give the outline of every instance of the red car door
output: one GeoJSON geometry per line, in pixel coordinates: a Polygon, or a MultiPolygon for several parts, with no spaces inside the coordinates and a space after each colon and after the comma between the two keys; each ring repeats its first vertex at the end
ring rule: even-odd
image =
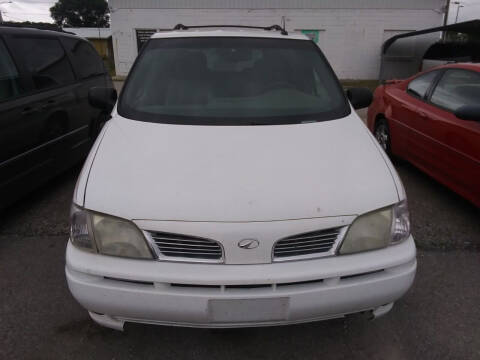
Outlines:
{"type": "MultiPolygon", "coordinates": [[[[425,105],[427,105],[427,99],[430,92],[441,71],[435,70],[418,76],[409,82],[403,96],[403,100],[399,105],[400,119],[404,126],[409,130],[405,132],[403,156],[423,169],[430,167],[434,149],[433,145],[424,137],[430,126],[425,109],[425,105]]],[[[394,138],[395,134],[393,134],[392,139],[394,138]]]]}
{"type": "Polygon", "coordinates": [[[429,103],[419,110],[425,114],[425,126],[422,132],[425,143],[425,148],[432,147],[429,151],[432,157],[428,171],[440,181],[470,200],[480,206],[480,122],[459,119],[454,115],[454,111],[463,105],[480,105],[480,73],[463,69],[454,68],[446,70],[429,97],[429,103]]]}
{"type": "Polygon", "coordinates": [[[388,120],[388,124],[391,136],[391,147],[392,153],[403,158],[410,159],[410,150],[412,146],[412,129],[421,119],[418,118],[418,107],[422,105],[426,99],[427,94],[437,76],[439,75],[439,71],[432,71],[420,75],[412,80],[401,81],[385,85],[385,99],[384,108],[379,112],[383,112],[388,120]]]}

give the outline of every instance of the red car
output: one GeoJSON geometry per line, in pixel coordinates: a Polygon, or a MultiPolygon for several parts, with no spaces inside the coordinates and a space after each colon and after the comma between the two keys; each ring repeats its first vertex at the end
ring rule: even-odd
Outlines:
{"type": "Polygon", "coordinates": [[[373,102],[368,111],[368,126],[388,155],[405,159],[470,201],[480,208],[480,64],[451,64],[431,69],[405,80],[396,80],[390,81],[376,89],[373,102]]]}

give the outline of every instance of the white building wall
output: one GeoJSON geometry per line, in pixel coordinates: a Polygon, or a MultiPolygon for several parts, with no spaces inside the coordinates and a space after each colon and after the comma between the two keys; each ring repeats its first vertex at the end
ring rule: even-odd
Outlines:
{"type": "Polygon", "coordinates": [[[109,5],[115,8],[172,9],[326,9],[330,8],[337,9],[359,9],[363,8],[376,9],[436,9],[445,5],[447,0],[109,0],[109,5]]]}
{"type": "MultiPolygon", "coordinates": [[[[126,75],[137,55],[136,29],[169,29],[180,23],[187,25],[218,24],[234,24],[262,26],[281,24],[283,16],[286,20],[286,27],[288,31],[300,29],[321,30],[319,45],[339,77],[343,79],[374,79],[378,77],[380,62],[380,51],[385,37],[399,32],[417,30],[441,25],[443,21],[443,14],[439,9],[377,9],[373,8],[349,9],[244,9],[160,9],[156,8],[132,9],[112,8],[111,21],[117,75],[126,75]]],[[[436,0],[436,5],[442,2],[436,0]]]]}

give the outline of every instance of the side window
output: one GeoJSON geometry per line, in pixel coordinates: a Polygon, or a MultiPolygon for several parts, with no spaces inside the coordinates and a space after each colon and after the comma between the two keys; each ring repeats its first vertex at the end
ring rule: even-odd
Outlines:
{"type": "Polygon", "coordinates": [[[17,37],[13,39],[12,44],[18,57],[22,60],[27,71],[31,74],[35,88],[39,90],[47,89],[70,83],[74,80],[74,75],[72,69],[65,52],[58,39],[52,38],[37,38],[17,37]]]}
{"type": "Polygon", "coordinates": [[[407,92],[416,97],[420,98],[424,98],[433,81],[436,77],[439,71],[433,71],[425,74],[421,75],[410,82],[407,89],[407,92]]]}
{"type": "Polygon", "coordinates": [[[4,44],[0,38],[0,102],[9,99],[14,98],[19,95],[23,92],[19,82],[19,75],[14,63],[4,44]]]}
{"type": "Polygon", "coordinates": [[[71,54],[73,65],[78,75],[82,80],[93,76],[105,74],[106,71],[102,60],[92,45],[85,41],[69,38],[63,38],[63,42],[67,50],[71,54]]]}
{"type": "Polygon", "coordinates": [[[480,104],[480,74],[472,71],[462,70],[447,70],[436,87],[432,95],[431,100],[432,103],[448,110],[453,111],[462,106],[467,105],[476,105],[480,104]]]}

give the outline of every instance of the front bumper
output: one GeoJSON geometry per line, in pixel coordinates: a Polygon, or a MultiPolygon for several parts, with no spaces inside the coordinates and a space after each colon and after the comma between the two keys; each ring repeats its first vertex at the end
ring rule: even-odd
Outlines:
{"type": "Polygon", "coordinates": [[[77,249],[69,243],[67,249],[66,275],[70,291],[79,303],[89,311],[93,319],[102,325],[122,330],[124,322],[133,322],[198,327],[245,327],[289,324],[341,317],[348,314],[372,310],[377,315],[387,312],[393,302],[400,298],[412,285],[416,270],[416,253],[413,237],[403,243],[380,250],[357,254],[294,262],[251,265],[210,265],[123,259],[87,253],[77,249]]]}

